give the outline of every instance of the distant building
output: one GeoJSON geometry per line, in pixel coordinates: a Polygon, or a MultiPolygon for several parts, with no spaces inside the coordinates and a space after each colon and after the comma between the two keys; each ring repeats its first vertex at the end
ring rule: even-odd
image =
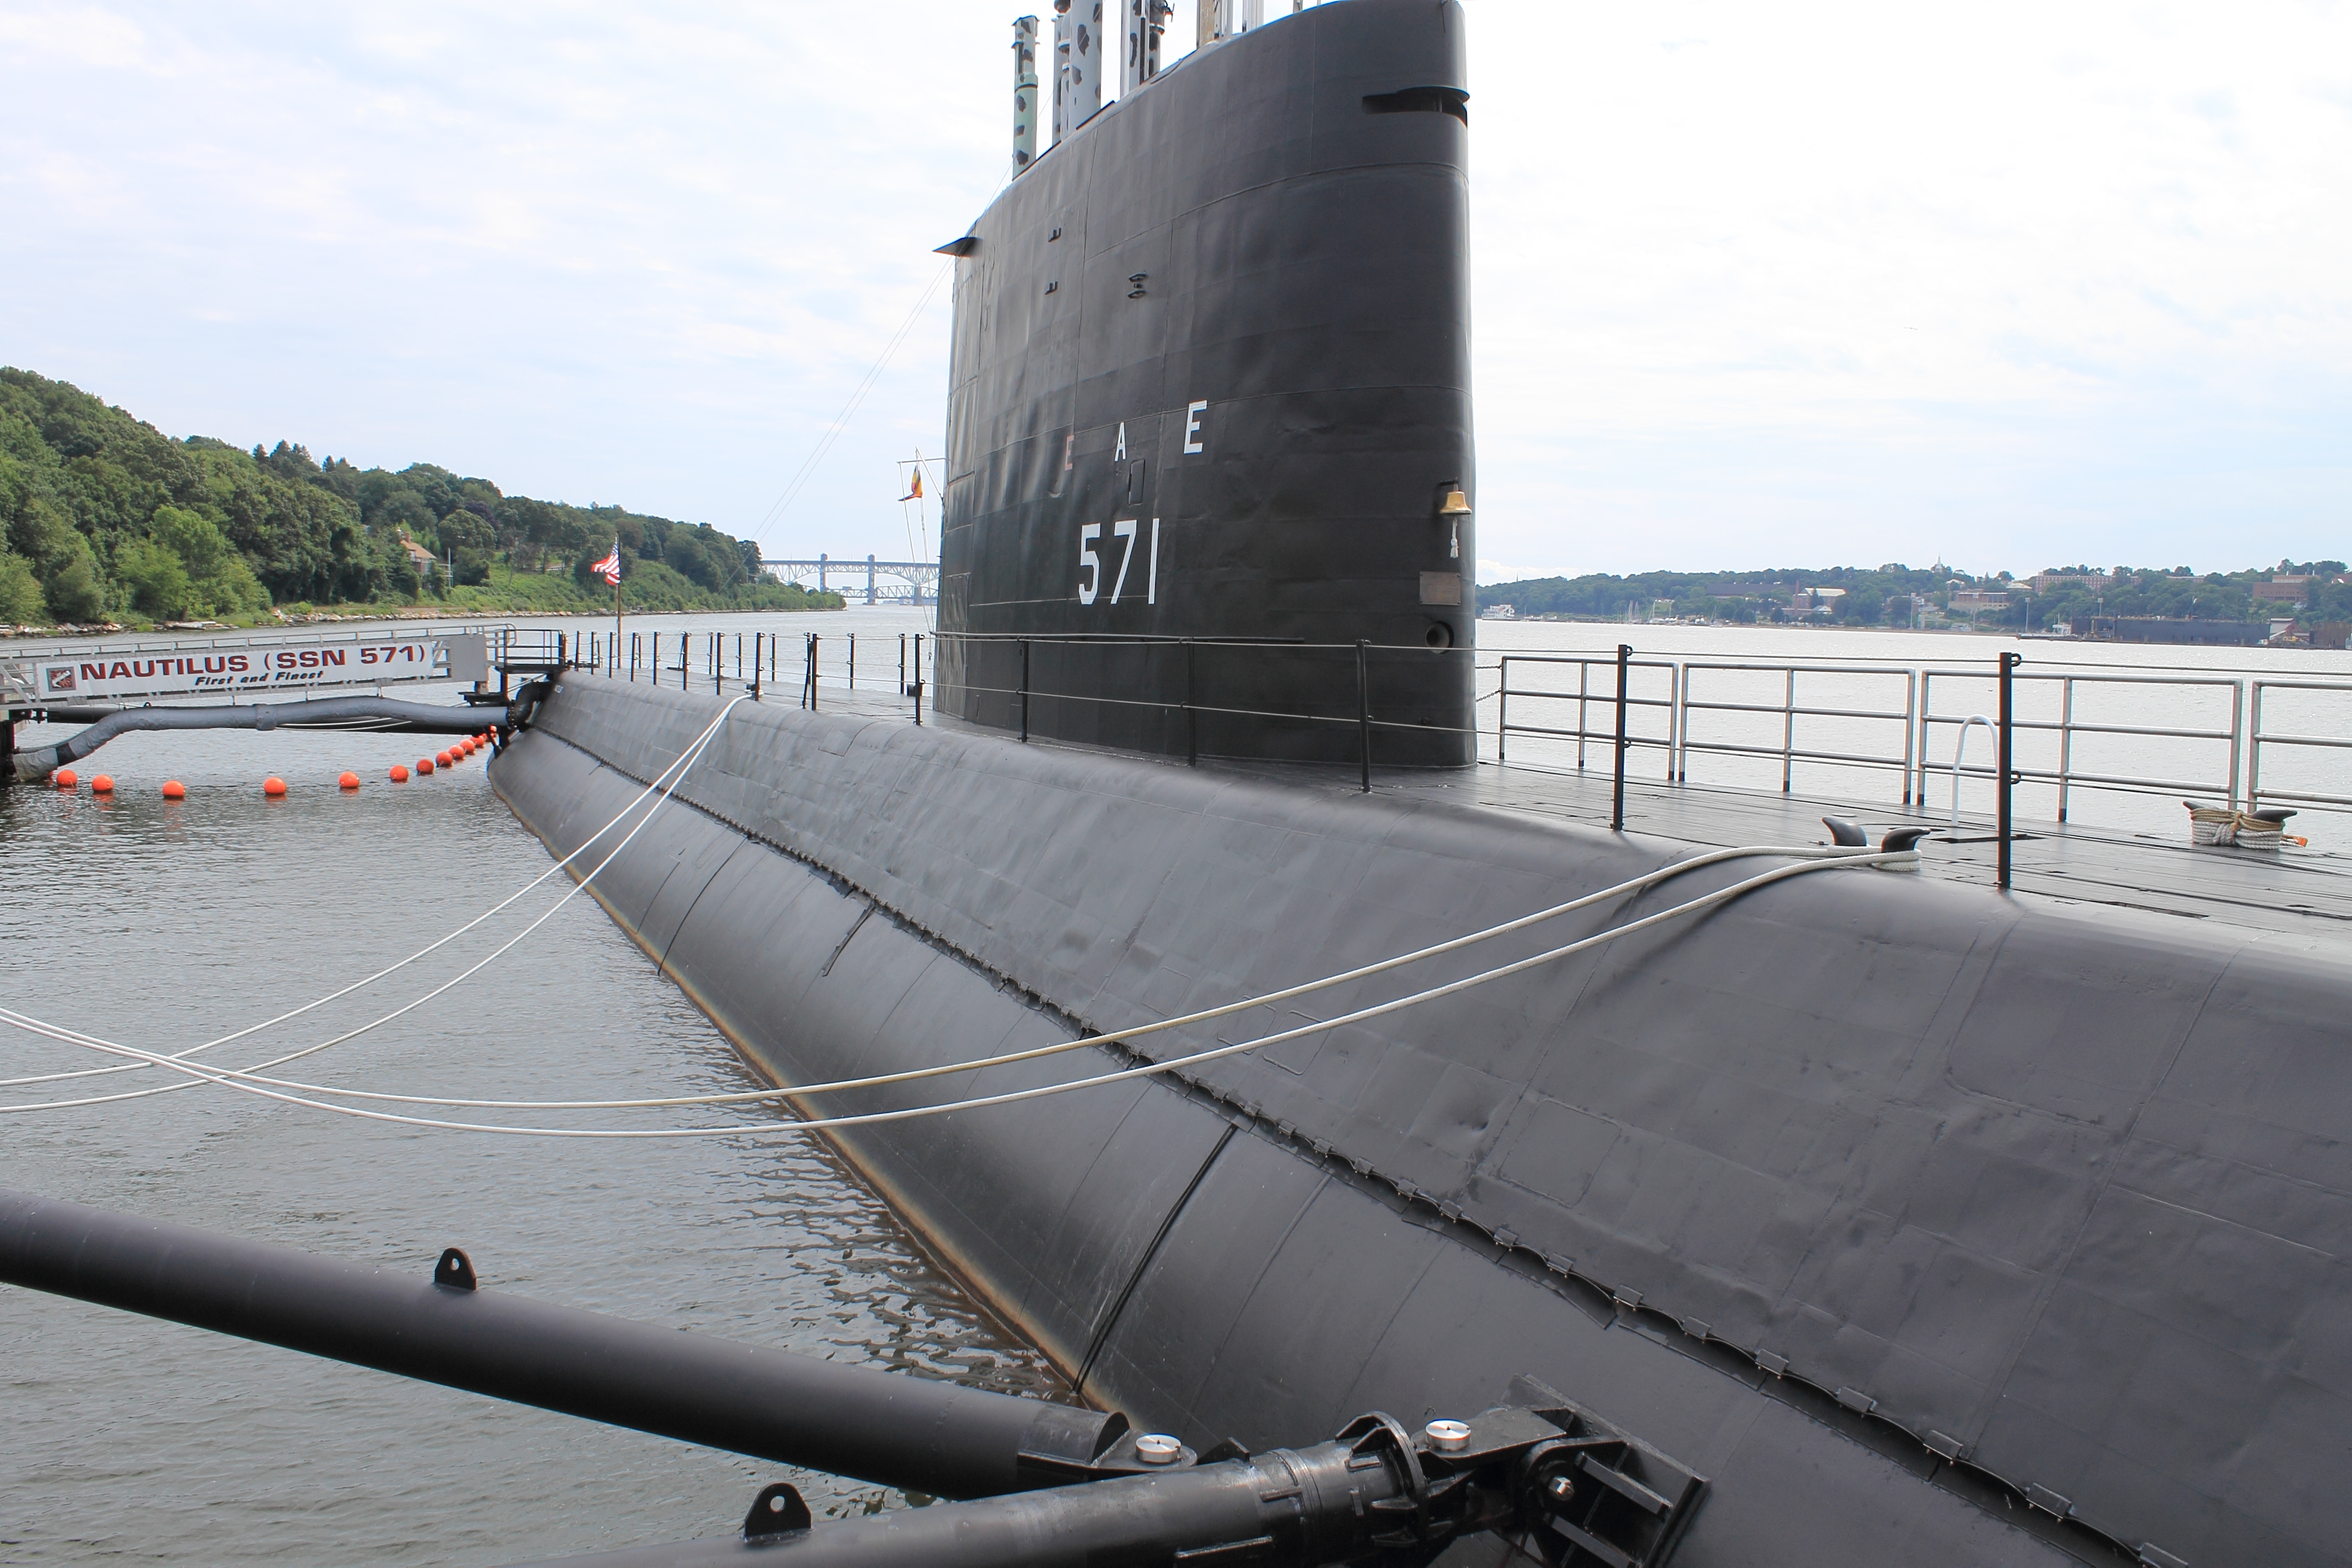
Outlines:
{"type": "Polygon", "coordinates": [[[2035,594],[2047,594],[2056,587],[2078,586],[2099,590],[2110,584],[2112,578],[2106,573],[2081,574],[2056,573],[2038,574],[2027,580],[2035,594]]]}
{"type": "Polygon", "coordinates": [[[1986,612],[2005,610],[2011,603],[2010,594],[2005,590],[1967,588],[1951,590],[1948,596],[1948,610],[1952,615],[1972,616],[1986,612]]]}
{"type": "Polygon", "coordinates": [[[429,582],[441,565],[431,551],[419,544],[412,539],[404,538],[402,542],[404,550],[420,577],[429,582]]]}
{"type": "Polygon", "coordinates": [[[1791,595],[1790,608],[1797,615],[1827,616],[1833,614],[1838,603],[1847,592],[1841,588],[1818,587],[1811,589],[1799,589],[1791,595]]]}
{"type": "Polygon", "coordinates": [[[2274,575],[2267,582],[2253,584],[2250,590],[2254,600],[2303,605],[2308,602],[2312,586],[2316,579],[2310,575],[2274,575]]]}

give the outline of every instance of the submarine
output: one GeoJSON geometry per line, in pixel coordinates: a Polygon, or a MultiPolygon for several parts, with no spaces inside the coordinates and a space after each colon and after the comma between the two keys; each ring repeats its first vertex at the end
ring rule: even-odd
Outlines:
{"type": "MultiPolygon", "coordinates": [[[[1509,1426],[1524,1448],[1595,1433],[1639,1457],[1586,1475],[1655,1522],[1630,1532],[1537,1532],[1553,1564],[1857,1568],[1891,1564],[2318,1564],[2352,1562],[2352,963],[2342,937],[2046,900],[1916,874],[1916,844],[1717,849],[1523,811],[1475,784],[1475,496],[1467,290],[1469,48],[1458,0],[1335,0],[1219,37],[1160,70],[1151,0],[1128,0],[1121,97],[1097,109],[1057,69],[1055,138],[956,238],[938,647],[927,721],[669,689],[563,668],[518,700],[488,778],[522,825],[570,858],[659,784],[672,801],[590,885],[612,917],[780,1089],[896,1077],[790,1099],[975,1297],[1052,1358],[1089,1407],[1122,1412],[1269,1508],[1319,1487],[1337,1518],[1380,1458],[1509,1426]],[[1311,1464],[1264,1458],[1339,1433],[1311,1464]]],[[[1339,1560],[1245,1522],[1207,1543],[1055,1552],[1033,1532],[1034,1561],[1146,1563],[1339,1560]]],[[[1384,1561],[1496,1564],[1528,1554],[1507,1538],[1387,1535],[1384,1561]]],[[[1060,1415],[1076,1473],[1114,1438],[1060,1415]]],[[[232,1328],[257,1293],[223,1288],[209,1323],[232,1328]]],[[[172,1300],[145,1264],[125,1264],[121,1292],[172,1300]]],[[[393,1318],[378,1365],[414,1354],[393,1318]]]]}
{"type": "MultiPolygon", "coordinates": [[[[1178,1063],[1086,1090],[826,1133],[937,1257],[1097,1402],[1200,1445],[1319,1436],[1373,1405],[1412,1422],[1562,1394],[1705,1479],[1673,1558],[1696,1564],[2338,1563],[2352,1561],[2351,957],[2333,931],[2291,936],[1856,868],[1790,879],[1452,995],[1315,1032],[1386,998],[1460,980],[1492,960],[1463,952],[1214,1023],[1129,1032],[1360,967],[1629,883],[1634,890],[1494,944],[1514,959],[1726,889],[1773,858],[1670,871],[1693,847],[1482,805],[1473,790],[1360,789],[1355,773],[1427,780],[1474,768],[1475,495],[1467,273],[1470,104],[1465,15],[1452,0],[1338,0],[1213,41],[1071,126],[943,249],[956,258],[937,663],[930,723],[741,703],[676,788],[683,805],[594,885],[610,913],[779,1086],[909,1070],[1105,1036],[1083,1052],[795,1102],[824,1118],[1024,1092],[1067,1078],[1178,1063]]],[[[519,819],[563,854],[675,762],[719,713],[719,700],[574,674],[559,680],[489,773],[519,819]]]]}

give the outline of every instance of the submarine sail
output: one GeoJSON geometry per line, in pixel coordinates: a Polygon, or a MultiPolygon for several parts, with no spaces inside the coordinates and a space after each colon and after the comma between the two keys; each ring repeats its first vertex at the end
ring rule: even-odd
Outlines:
{"type": "Polygon", "coordinates": [[[1355,761],[1360,705],[1375,714],[1383,764],[1465,764],[1472,759],[1473,472],[1466,231],[1467,84],[1461,8],[1421,0],[1349,0],[1213,43],[1093,116],[1026,168],[949,251],[956,256],[935,702],[941,712],[992,728],[1141,752],[1355,761]]]}

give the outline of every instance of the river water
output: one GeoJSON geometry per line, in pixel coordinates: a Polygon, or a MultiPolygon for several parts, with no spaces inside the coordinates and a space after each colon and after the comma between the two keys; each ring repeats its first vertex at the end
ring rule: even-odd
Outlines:
{"type": "MultiPolygon", "coordinates": [[[[630,1142],[487,1137],[367,1123],[203,1088],[101,1105],[0,1115],[0,1184],[426,1274],[442,1246],[466,1247],[488,1287],[783,1348],[1046,1397],[1067,1397],[1054,1373],[925,1262],[883,1206],[820,1147],[778,1135],[630,1142]]],[[[732,1531],[756,1489],[785,1469],[17,1290],[0,1289],[0,1560],[491,1563],[732,1531]]],[[[126,736],[81,766],[121,782],[115,801],[37,789],[0,790],[0,993],[11,1008],[150,1049],[181,1048],[327,992],[439,938],[547,868],[548,857],[489,792],[478,761],[400,786],[384,781],[421,739],[278,731],[126,736]],[[257,784],[273,772],[290,783],[284,801],[265,801],[257,784]],[[188,787],[177,805],[157,797],[166,775],[188,787]],[[367,781],[350,795],[331,783],[347,767],[367,781]]],[[[508,1098],[626,1098],[752,1088],[757,1081],[709,1023],[583,895],[489,968],[414,1013],[285,1071],[351,1087],[508,1098]]],[[[1903,702],[1893,669],[1988,670],[1996,638],[1738,628],[1485,624],[1479,688],[1493,692],[1500,656],[1609,657],[1623,639],[1722,703],[1779,704],[1786,677],[1724,666],[1804,664],[1803,706],[1882,709],[1903,702]]],[[[2160,730],[2202,726],[2232,683],[2299,679],[2337,689],[2271,693],[2298,731],[2352,737],[2352,657],[2249,649],[2120,648],[2026,643],[2036,669],[2084,660],[2222,683],[2202,688],[2084,687],[2080,719],[2160,730]]],[[[784,693],[814,630],[828,690],[844,681],[855,631],[860,688],[894,688],[902,638],[931,629],[928,611],[866,606],[828,615],[642,618],[631,624],[649,679],[654,632],[670,666],[682,632],[697,638],[681,679],[705,688],[711,637],[730,677],[734,640],[781,638],[784,693]]],[[[555,904],[570,883],[559,877],[451,950],[218,1057],[238,1066],[327,1037],[425,994],[555,904]]],[[[2104,736],[2105,765],[2164,774],[2219,766],[2214,742],[2188,761],[2165,736],[2104,736]]],[[[1779,759],[1699,751],[1685,758],[1692,782],[1777,787],[1779,759]]],[[[2074,815],[2177,833],[2177,802],[2094,792],[2074,815]]],[[[5,1030],[0,1078],[89,1066],[77,1050],[5,1030]]],[[[1799,763],[1797,788],[1873,799],[1894,788],[1888,771],[1799,763]]],[[[1894,749],[1885,720],[1804,720],[1807,746],[1894,749]]],[[[1784,720],[1730,709],[1695,711],[1696,735],[1779,742],[1784,720]]],[[[906,1504],[882,1489],[796,1475],[821,1515],[906,1504]]],[[[0,1089],[0,1105],[144,1087],[142,1073],[0,1089]]],[[[1512,761],[1572,767],[1573,742],[1513,735],[1512,761]]],[[[572,1123],[691,1126],[714,1113],[683,1110],[573,1116],[572,1123]]],[[[1513,686],[1572,691],[1580,666],[1515,665],[1513,686]]],[[[1950,676],[1936,710],[1976,708],[1991,689],[1950,676]]],[[[2310,785],[2352,795],[2337,753],[2317,753],[2310,785]]],[[[1483,754],[1494,754],[1492,697],[1482,705],[1483,754]]]]}
{"type": "MultiPolygon", "coordinates": [[[[1052,1398],[1064,1391],[1040,1356],[1001,1331],[917,1252],[883,1206],[818,1146],[782,1136],[629,1142],[483,1137],[365,1123],[204,1088],[106,1105],[0,1116],[0,1184],[427,1274],[443,1246],[464,1246],[489,1288],[768,1345],[1052,1398]]],[[[795,1479],[822,1516],[905,1502],[878,1489],[526,1409],[15,1289],[0,1290],[0,1563],[112,1561],[491,1563],[731,1531],[766,1479],[795,1479]]],[[[478,760],[401,786],[384,778],[423,739],[275,731],[127,736],[81,766],[119,779],[116,801],[24,787],[0,793],[0,995],[12,1009],[151,1049],[179,1049],[330,991],[441,937],[548,868],[549,857],[490,792],[478,760]],[[265,801],[257,783],[272,772],[289,782],[283,801],[265,801]],[[347,766],[367,781],[351,795],[332,784],[347,766]],[[163,776],[186,784],[184,803],[159,799],[163,776]]],[[[584,894],[500,960],[415,1013],[281,1072],[352,1087],[509,1098],[631,1098],[758,1087],[724,1039],[584,894]]],[[[345,1029],[426,993],[554,904],[570,883],[559,876],[477,933],[362,993],[216,1054],[239,1067],[345,1029]]],[[[89,1067],[82,1051],[0,1030],[0,1077],[89,1067]]],[[[0,1089],[6,1104],[144,1088],[156,1071],[0,1089]]],[[[891,642],[911,611],[809,618],[891,642]]],[[[571,1117],[636,1127],[708,1123],[717,1113],[679,1110],[571,1117]]]]}

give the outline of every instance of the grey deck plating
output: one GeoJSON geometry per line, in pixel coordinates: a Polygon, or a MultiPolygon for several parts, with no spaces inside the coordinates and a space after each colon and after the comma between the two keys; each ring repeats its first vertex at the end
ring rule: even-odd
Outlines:
{"type": "MultiPolygon", "coordinates": [[[[2000,1495],[1980,1508],[1942,1447],[2111,1538],[2191,1561],[2344,1562],[2352,1502],[2335,1483],[2352,1439],[2352,1323],[2344,1312],[2352,986],[2339,941],[1845,870],[1780,885],[1720,910],[1454,999],[1198,1069],[1189,1079],[855,1131],[841,1145],[935,1248],[1097,1396],[1194,1436],[1292,1441],[1369,1405],[1440,1414],[1501,1400],[1521,1373],[1567,1391],[1716,1479],[1681,1561],[1705,1563],[2019,1561],[2040,1551],[2000,1495]]],[[[607,906],[763,1067],[785,1083],[955,1059],[1222,1003],[1477,928],[1682,857],[1688,845],[1538,819],[1579,805],[1578,780],[1504,770],[1402,779],[1367,796],[1309,780],[1181,766],[772,706],[740,709],[664,819],[608,874],[607,906]]],[[[604,819],[709,721],[710,700],[575,679],[493,770],[499,789],[553,846],[604,819]]],[[[827,1103],[832,1111],[963,1096],[1074,1075],[1041,1063],[827,1103]]],[[[1708,871],[1540,934],[1549,946],[1732,879],[1708,871]]],[[[1152,1057],[1266,1032],[1283,1019],[1138,1042],[1152,1057]]],[[[1414,972],[1423,984],[1535,950],[1532,936],[1414,972]]],[[[1719,812],[1700,840],[1788,837],[1719,812]]],[[[1370,984],[1300,1007],[1316,1017],[1395,993],[1370,984]]]]}

